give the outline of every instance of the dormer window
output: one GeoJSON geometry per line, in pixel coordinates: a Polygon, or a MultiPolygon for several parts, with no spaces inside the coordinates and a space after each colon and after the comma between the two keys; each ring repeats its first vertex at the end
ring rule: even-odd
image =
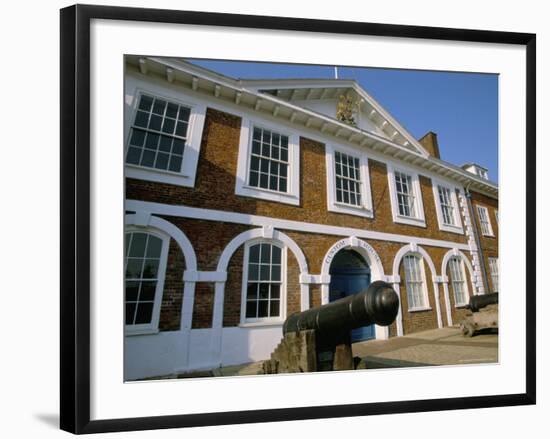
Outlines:
{"type": "Polygon", "coordinates": [[[488,174],[488,170],[485,168],[477,164],[473,163],[470,163],[463,165],[462,168],[463,169],[470,173],[475,175],[483,179],[487,180],[489,179],[488,174]]]}

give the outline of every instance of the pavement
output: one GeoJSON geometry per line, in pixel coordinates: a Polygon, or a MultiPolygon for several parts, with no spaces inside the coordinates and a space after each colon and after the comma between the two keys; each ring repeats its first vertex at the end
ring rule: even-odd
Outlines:
{"type": "MultiPolygon", "coordinates": [[[[498,363],[498,333],[493,331],[481,332],[470,338],[464,337],[458,327],[449,327],[425,331],[386,340],[371,340],[352,344],[353,355],[362,359],[363,366],[367,369],[374,369],[404,367],[412,367],[490,363],[498,363]]],[[[187,378],[257,375],[262,374],[262,361],[251,363],[222,367],[212,370],[202,371],[159,377],[153,377],[149,379],[187,378]]]]}
{"type": "Polygon", "coordinates": [[[471,338],[464,337],[458,327],[450,327],[440,329],[425,331],[386,340],[373,340],[352,344],[353,355],[359,357],[365,361],[367,369],[395,367],[407,367],[493,363],[498,362],[498,334],[491,331],[480,333],[471,338]]]}

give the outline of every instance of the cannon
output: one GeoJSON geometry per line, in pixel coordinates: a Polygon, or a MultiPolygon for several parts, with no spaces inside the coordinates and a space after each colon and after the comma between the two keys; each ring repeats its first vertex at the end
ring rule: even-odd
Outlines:
{"type": "Polygon", "coordinates": [[[355,295],[351,295],[319,307],[290,315],[283,324],[283,339],[271,355],[270,359],[264,362],[263,367],[265,373],[302,372],[338,370],[348,370],[354,368],[354,361],[351,348],[351,330],[364,326],[375,324],[382,326],[388,326],[394,321],[397,315],[399,306],[399,298],[389,283],[377,281],[370,284],[367,289],[355,295]]]}
{"type": "Polygon", "coordinates": [[[488,294],[472,296],[467,307],[470,311],[459,325],[464,336],[471,337],[477,332],[483,329],[498,329],[498,292],[488,294]]]}
{"type": "Polygon", "coordinates": [[[498,304],[498,292],[493,293],[477,295],[471,297],[469,303],[467,307],[471,312],[477,312],[483,308],[494,304],[498,304]]]}

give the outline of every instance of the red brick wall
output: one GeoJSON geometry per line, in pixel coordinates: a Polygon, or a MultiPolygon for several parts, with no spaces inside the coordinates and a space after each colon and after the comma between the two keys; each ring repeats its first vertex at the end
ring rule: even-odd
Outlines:
{"type": "Polygon", "coordinates": [[[466,242],[465,236],[439,231],[430,179],[422,176],[420,181],[426,220],[426,228],[394,223],[392,218],[386,165],[373,160],[369,161],[371,188],[373,196],[374,219],[366,218],[331,212],[327,210],[326,158],[324,145],[306,138],[300,138],[300,167],[301,171],[300,194],[300,207],[235,195],[235,177],[237,166],[241,118],[212,109],[208,109],[203,133],[195,189],[127,178],[126,183],[126,198],[156,202],[260,215],[285,219],[381,231],[408,235],[421,236],[456,242],[466,242]]]}
{"type": "MultiPolygon", "coordinates": [[[[245,213],[292,220],[378,231],[465,243],[465,236],[439,230],[430,178],[420,175],[420,182],[426,221],[426,228],[393,223],[392,217],[386,165],[374,160],[369,160],[370,180],[375,218],[371,219],[327,211],[327,191],[324,144],[300,137],[300,206],[295,206],[234,195],[241,121],[239,117],[208,108],[203,134],[195,188],[190,188],[126,178],[126,198],[155,202],[245,213]]],[[[198,270],[216,270],[220,255],[231,239],[251,226],[165,216],[164,218],[179,227],[189,238],[197,255],[198,270]]],[[[183,286],[181,280],[184,262],[171,245],[165,290],[161,312],[161,330],[171,330],[179,328],[183,286]]],[[[239,323],[242,279],[242,247],[233,256],[230,263],[224,305],[224,326],[234,326],[239,323]]],[[[331,246],[343,237],[289,231],[285,231],[299,246],[305,254],[310,274],[319,274],[323,257],[331,246]]],[[[197,283],[193,319],[193,328],[211,327],[214,283],[197,283]]],[[[405,306],[403,314],[405,332],[437,327],[431,272],[426,264],[431,311],[408,313],[405,306]]],[[[288,258],[287,313],[300,310],[299,268],[296,259],[289,250],[288,258]]],[[[498,229],[494,214],[498,201],[473,193],[474,205],[479,202],[489,207],[489,216],[497,237],[482,239],[485,257],[498,254],[498,229]]],[[[380,256],[386,274],[392,274],[394,255],[405,243],[368,240],[380,256]]],[[[448,249],[424,247],[432,257],[438,275],[443,255],[448,249]]],[[[320,305],[320,287],[311,285],[310,290],[310,302],[312,306],[320,305]]],[[[406,306],[406,290],[403,282],[401,287],[402,301],[406,306]]],[[[446,323],[445,301],[441,299],[442,317],[446,323]]],[[[390,334],[395,334],[395,325],[391,325],[390,334]]],[[[461,313],[453,308],[453,317],[461,313]]]]}
{"type": "MultiPolygon", "coordinates": [[[[241,225],[181,218],[164,217],[181,228],[189,238],[197,254],[199,270],[215,270],[220,256],[228,243],[237,235],[250,227],[241,225]]],[[[167,275],[167,287],[163,301],[161,316],[163,330],[176,329],[179,325],[183,289],[181,278],[183,271],[183,257],[173,242],[171,246],[167,275]],[[173,286],[168,290],[168,284],[173,286]]],[[[228,276],[225,289],[223,326],[227,327],[240,325],[244,245],[233,254],[228,266],[228,276]]],[[[432,279],[433,274],[430,270],[429,264],[425,261],[426,278],[431,310],[411,313],[408,312],[405,282],[402,263],[400,268],[401,282],[401,300],[403,304],[403,325],[405,334],[437,327],[436,307],[432,279]]],[[[319,274],[323,258],[331,246],[343,237],[339,236],[321,235],[303,232],[283,231],[302,249],[308,264],[310,274],[319,274]]],[[[214,283],[196,283],[195,302],[193,312],[193,328],[211,328],[214,293],[214,283]]],[[[289,248],[287,256],[287,315],[300,310],[300,301],[299,266],[296,258],[289,248]]],[[[391,274],[395,255],[404,244],[374,240],[367,240],[380,256],[386,274],[391,274]]],[[[436,247],[424,246],[433,261],[438,275],[444,255],[449,249],[436,247]]],[[[321,302],[321,285],[310,285],[310,307],[319,306],[321,302]]],[[[440,300],[443,323],[447,321],[443,289],[440,285],[440,300]]],[[[454,299],[451,292],[451,303],[454,322],[461,317],[462,311],[454,308],[454,299]]],[[[395,323],[390,328],[390,335],[396,335],[395,323]]]]}
{"type": "Polygon", "coordinates": [[[195,287],[195,297],[193,311],[192,329],[211,328],[212,326],[213,307],[214,299],[215,284],[211,282],[198,282],[195,287]]]}

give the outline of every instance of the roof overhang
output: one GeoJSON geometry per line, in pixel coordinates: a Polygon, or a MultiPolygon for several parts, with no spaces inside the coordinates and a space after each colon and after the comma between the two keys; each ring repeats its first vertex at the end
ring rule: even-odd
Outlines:
{"type": "MultiPolygon", "coordinates": [[[[245,81],[236,80],[174,58],[127,56],[126,60],[128,64],[136,66],[143,75],[155,74],[170,82],[197,92],[205,93],[223,101],[229,101],[239,106],[277,118],[283,119],[288,123],[318,131],[325,136],[330,136],[380,153],[393,159],[414,165],[463,185],[492,197],[498,197],[498,185],[482,179],[456,166],[431,156],[417,152],[384,137],[346,124],[328,116],[302,107],[280,98],[245,87],[245,81]]],[[[380,107],[375,109],[388,120],[392,117],[380,107]]],[[[361,88],[357,93],[364,93],[361,88]]]]}

